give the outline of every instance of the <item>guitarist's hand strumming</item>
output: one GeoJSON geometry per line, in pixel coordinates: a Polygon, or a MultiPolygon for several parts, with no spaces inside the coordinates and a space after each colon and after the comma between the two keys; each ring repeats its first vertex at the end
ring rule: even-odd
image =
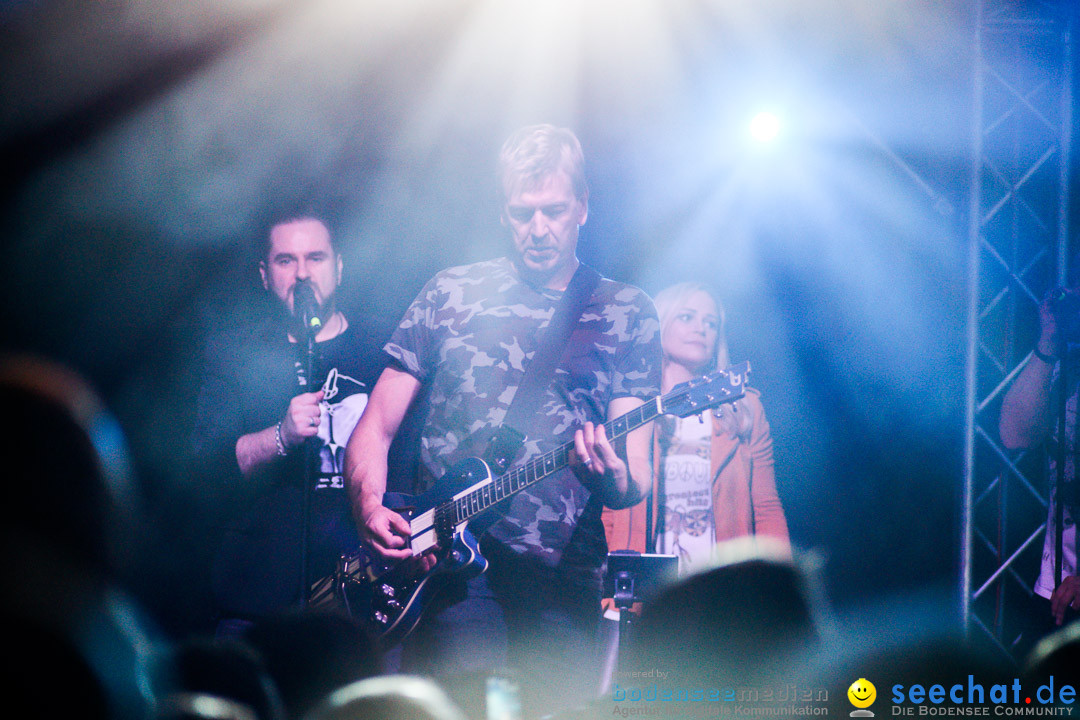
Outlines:
{"type": "Polygon", "coordinates": [[[400,560],[412,557],[412,552],[408,545],[411,529],[409,522],[399,514],[380,504],[363,513],[359,529],[363,541],[384,559],[400,560]]]}
{"type": "Polygon", "coordinates": [[[409,546],[411,531],[411,524],[399,514],[381,505],[372,508],[370,512],[364,513],[359,529],[363,541],[386,561],[407,561],[413,565],[412,570],[417,574],[428,572],[437,562],[434,549],[413,558],[413,550],[409,546]]]}

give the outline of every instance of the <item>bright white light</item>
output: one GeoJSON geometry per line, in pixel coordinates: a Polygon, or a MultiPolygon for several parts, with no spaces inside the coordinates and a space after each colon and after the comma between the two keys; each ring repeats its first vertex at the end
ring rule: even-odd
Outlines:
{"type": "Polygon", "coordinates": [[[779,132],[780,128],[780,121],[775,115],[769,112],[761,112],[754,116],[750,123],[750,131],[753,138],[760,142],[766,143],[775,139],[779,132]]]}

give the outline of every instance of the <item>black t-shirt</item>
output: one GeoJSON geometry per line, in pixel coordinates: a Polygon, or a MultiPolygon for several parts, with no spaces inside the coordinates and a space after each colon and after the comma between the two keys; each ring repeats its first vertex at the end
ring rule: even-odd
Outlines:
{"type": "Polygon", "coordinates": [[[357,538],[344,487],[343,471],[345,446],[387,358],[380,350],[381,333],[371,324],[353,320],[343,334],[315,345],[312,379],[306,378],[307,352],[303,344],[289,343],[282,328],[268,324],[214,335],[207,343],[206,374],[198,402],[194,450],[225,487],[225,526],[213,569],[213,589],[220,613],[230,616],[257,617],[288,607],[300,599],[305,460],[311,457],[310,530],[308,537],[308,576],[311,581],[332,571],[340,553],[355,548],[357,538]],[[241,478],[234,453],[238,437],[270,427],[282,419],[293,395],[324,389],[322,422],[312,448],[299,447],[247,478],[241,478]]]}

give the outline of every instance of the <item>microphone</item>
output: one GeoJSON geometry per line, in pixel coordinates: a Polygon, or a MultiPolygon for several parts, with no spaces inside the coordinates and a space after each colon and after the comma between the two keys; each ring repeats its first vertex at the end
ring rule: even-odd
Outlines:
{"type": "Polygon", "coordinates": [[[322,321],[319,315],[319,304],[315,295],[314,289],[308,280],[298,280],[294,287],[294,316],[301,321],[305,332],[315,336],[322,327],[322,321]]]}

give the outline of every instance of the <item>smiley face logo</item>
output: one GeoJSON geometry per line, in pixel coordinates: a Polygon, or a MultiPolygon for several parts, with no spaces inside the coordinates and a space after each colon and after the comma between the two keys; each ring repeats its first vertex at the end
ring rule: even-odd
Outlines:
{"type": "Polygon", "coordinates": [[[864,709],[872,705],[876,698],[876,689],[874,685],[864,678],[859,678],[849,687],[847,692],[849,700],[856,708],[864,709]]]}

